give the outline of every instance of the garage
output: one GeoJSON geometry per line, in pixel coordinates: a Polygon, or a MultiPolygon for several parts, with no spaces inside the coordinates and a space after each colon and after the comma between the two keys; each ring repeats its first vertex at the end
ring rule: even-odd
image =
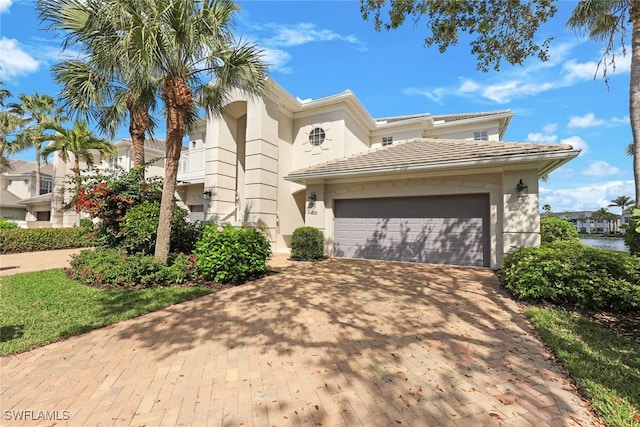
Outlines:
{"type": "Polygon", "coordinates": [[[336,256],[352,258],[357,258],[486,267],[490,265],[489,194],[473,194],[472,195],[376,198],[334,200],[334,248],[336,256]]]}

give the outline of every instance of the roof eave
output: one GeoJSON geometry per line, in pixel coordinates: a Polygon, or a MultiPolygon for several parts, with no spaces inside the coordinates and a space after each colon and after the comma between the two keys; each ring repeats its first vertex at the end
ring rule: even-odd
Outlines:
{"type": "Polygon", "coordinates": [[[578,155],[581,151],[572,149],[540,154],[541,153],[512,155],[488,158],[481,158],[436,162],[424,163],[406,166],[391,166],[357,169],[359,170],[326,172],[315,173],[311,172],[285,176],[284,179],[288,181],[301,183],[310,180],[321,180],[352,177],[381,175],[397,173],[424,172],[434,171],[453,168],[501,166],[516,163],[527,163],[545,161],[552,162],[539,171],[547,171],[543,174],[539,172],[539,176],[543,176],[547,174],[561,166],[578,155]]]}

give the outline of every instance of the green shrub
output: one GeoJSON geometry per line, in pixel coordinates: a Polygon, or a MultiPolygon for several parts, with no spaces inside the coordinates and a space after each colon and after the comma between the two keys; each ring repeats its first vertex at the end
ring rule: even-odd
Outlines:
{"type": "Polygon", "coordinates": [[[94,224],[92,220],[89,218],[81,218],[80,221],[79,226],[83,228],[92,229],[94,228],[94,224]]]}
{"type": "Polygon", "coordinates": [[[121,243],[121,223],[129,210],[133,207],[148,202],[160,201],[162,192],[162,182],[160,177],[152,177],[141,180],[140,177],[145,167],[134,168],[127,172],[118,166],[117,168],[108,170],[101,170],[81,178],[79,190],[73,195],[73,198],[76,212],[82,212],[99,221],[96,227],[98,231],[98,241],[99,245],[112,248],[118,247],[121,243]]]}
{"type": "Polygon", "coordinates": [[[637,227],[640,222],[634,219],[632,219],[626,231],[624,239],[624,243],[629,248],[630,254],[636,256],[640,256],[640,233],[637,229],[637,227]]]}
{"type": "Polygon", "coordinates": [[[16,229],[0,230],[0,252],[21,252],[42,251],[60,249],[88,247],[95,245],[95,237],[92,231],[82,227],[72,227],[70,228],[58,228],[16,229]]]}
{"type": "MultiPolygon", "coordinates": [[[[146,255],[154,254],[159,219],[160,207],[160,202],[145,202],[129,209],[121,223],[121,230],[118,237],[120,244],[129,254],[140,253],[146,255]]],[[[178,253],[192,253],[200,233],[200,226],[187,222],[188,212],[174,204],[171,231],[171,252],[178,253]]]]}
{"type": "Polygon", "coordinates": [[[0,218],[0,229],[14,229],[18,228],[18,224],[15,222],[4,218],[0,218]]]}
{"type": "Polygon", "coordinates": [[[151,256],[137,255],[129,255],[119,250],[106,248],[98,248],[94,250],[84,250],[70,261],[71,268],[65,270],[67,277],[86,285],[102,288],[144,288],[179,284],[196,279],[199,275],[194,256],[178,255],[166,266],[151,256]]]}
{"type": "Polygon", "coordinates": [[[306,226],[295,229],[292,235],[291,246],[291,255],[293,259],[300,260],[313,260],[322,259],[324,256],[324,237],[322,232],[318,228],[306,226]]]}
{"type": "Polygon", "coordinates": [[[579,241],[579,235],[576,229],[568,220],[551,216],[541,218],[541,242],[543,245],[559,241],[579,241]]]}
{"type": "Polygon", "coordinates": [[[270,244],[265,234],[256,229],[224,227],[213,225],[208,225],[203,228],[202,236],[196,245],[197,264],[206,280],[211,280],[221,283],[239,283],[253,277],[262,276],[268,272],[267,262],[271,254],[270,244]]]}
{"type": "Polygon", "coordinates": [[[524,247],[510,252],[504,259],[502,268],[497,272],[503,283],[519,300],[538,301],[543,300],[578,306],[582,308],[600,309],[623,312],[640,309],[640,259],[613,253],[574,242],[556,242],[538,248],[524,247]]]}

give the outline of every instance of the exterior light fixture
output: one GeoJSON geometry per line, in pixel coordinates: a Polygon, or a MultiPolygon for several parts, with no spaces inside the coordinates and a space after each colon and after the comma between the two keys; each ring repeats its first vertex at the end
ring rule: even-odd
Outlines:
{"type": "Polygon", "coordinates": [[[525,184],[522,179],[520,179],[516,186],[516,190],[518,194],[518,197],[523,197],[528,195],[528,185],[525,184]]]}
{"type": "Polygon", "coordinates": [[[206,199],[210,199],[216,196],[216,193],[215,188],[211,187],[210,188],[206,188],[203,193],[203,197],[206,199]]]}
{"type": "Polygon", "coordinates": [[[308,197],[309,202],[315,202],[317,200],[317,196],[315,192],[312,191],[308,197]]]}

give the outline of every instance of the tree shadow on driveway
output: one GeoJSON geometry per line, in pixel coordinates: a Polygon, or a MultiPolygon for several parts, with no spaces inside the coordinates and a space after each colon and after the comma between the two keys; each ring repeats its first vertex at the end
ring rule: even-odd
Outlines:
{"type": "Polygon", "coordinates": [[[223,425],[236,425],[263,417],[272,425],[333,425],[341,422],[347,425],[591,425],[595,420],[531,331],[515,303],[503,294],[493,270],[345,259],[330,259],[313,263],[299,262],[271,276],[145,316],[118,331],[118,339],[130,341],[154,355],[157,364],[179,364],[184,372],[198,372],[198,397],[192,410],[196,414],[218,407],[223,425]]]}

